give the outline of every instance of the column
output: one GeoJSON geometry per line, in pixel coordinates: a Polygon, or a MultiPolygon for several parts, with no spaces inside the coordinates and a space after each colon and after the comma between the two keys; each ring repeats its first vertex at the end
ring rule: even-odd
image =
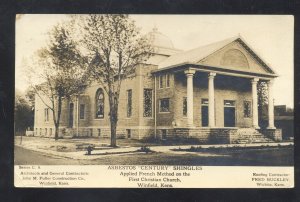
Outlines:
{"type": "Polygon", "coordinates": [[[192,127],[194,126],[193,121],[193,77],[195,73],[195,70],[193,70],[189,69],[184,72],[186,74],[187,78],[187,125],[188,127],[192,127]]]}
{"type": "Polygon", "coordinates": [[[258,78],[254,78],[251,80],[252,86],[252,122],[253,120],[252,126],[257,129],[259,129],[258,122],[258,104],[257,87],[257,83],[259,80],[258,78]]]}
{"type": "Polygon", "coordinates": [[[275,129],[274,122],[274,107],[273,90],[273,80],[269,80],[271,81],[268,81],[268,129],[275,129]]]}
{"type": "Polygon", "coordinates": [[[209,116],[208,119],[209,120],[208,125],[210,127],[215,127],[215,104],[214,87],[214,78],[216,75],[216,73],[212,73],[211,71],[208,76],[208,90],[209,98],[208,115],[209,116]]]}

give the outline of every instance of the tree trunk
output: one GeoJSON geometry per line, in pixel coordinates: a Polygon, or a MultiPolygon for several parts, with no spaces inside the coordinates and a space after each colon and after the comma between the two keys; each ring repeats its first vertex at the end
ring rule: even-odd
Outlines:
{"type": "Polygon", "coordinates": [[[111,121],[111,142],[110,146],[113,147],[117,147],[116,140],[116,131],[117,123],[115,121],[111,121]]]}
{"type": "Polygon", "coordinates": [[[55,124],[55,140],[58,140],[58,136],[59,128],[57,124],[55,124]]]}
{"type": "Polygon", "coordinates": [[[111,142],[110,146],[113,147],[117,147],[116,139],[117,137],[116,131],[117,127],[118,117],[118,105],[117,105],[113,96],[110,96],[109,100],[110,104],[110,117],[111,133],[111,142]]]}
{"type": "Polygon", "coordinates": [[[60,95],[58,98],[58,107],[57,120],[54,120],[55,124],[55,140],[58,140],[59,136],[58,137],[59,133],[60,117],[61,115],[62,99],[60,95]]]}

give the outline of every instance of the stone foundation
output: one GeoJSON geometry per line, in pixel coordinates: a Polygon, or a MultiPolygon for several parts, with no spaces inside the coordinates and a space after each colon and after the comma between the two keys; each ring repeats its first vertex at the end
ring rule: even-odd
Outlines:
{"type": "Polygon", "coordinates": [[[201,143],[208,144],[228,144],[232,143],[236,140],[237,136],[237,128],[177,128],[173,130],[174,134],[172,138],[179,139],[195,139],[201,143]]]}
{"type": "Polygon", "coordinates": [[[237,128],[212,128],[210,132],[210,134],[209,143],[216,144],[230,144],[235,142],[238,137],[237,134],[237,128]]]}
{"type": "Polygon", "coordinates": [[[282,130],[280,129],[262,129],[259,131],[267,137],[275,141],[282,141],[282,130]]]}
{"type": "MultiPolygon", "coordinates": [[[[155,136],[155,132],[153,128],[125,128],[121,127],[117,129],[117,138],[119,139],[124,138],[141,139],[145,140],[150,139],[164,139],[180,141],[181,140],[197,140],[198,143],[207,144],[228,144],[237,143],[237,140],[240,138],[238,132],[239,128],[173,128],[169,128],[163,129],[161,128],[156,130],[156,138],[155,136]]],[[[110,138],[110,127],[100,128],[83,128],[75,129],[63,127],[59,129],[59,138],[97,137],[110,138]]],[[[282,139],[281,129],[265,129],[259,131],[266,137],[272,140],[277,141],[281,141],[282,139]]],[[[55,132],[55,128],[38,128],[38,131],[34,131],[35,136],[54,138],[55,132]]],[[[251,137],[256,138],[254,132],[252,132],[251,137]]]]}
{"type": "MultiPolygon", "coordinates": [[[[60,127],[59,130],[59,138],[78,138],[83,137],[81,138],[88,137],[97,137],[110,138],[111,134],[110,129],[109,127],[101,128],[88,128],[90,127],[84,128],[80,128],[77,130],[76,128],[72,128],[60,127]]],[[[139,129],[133,128],[127,127],[129,128],[117,128],[117,138],[120,139],[124,138],[141,139],[146,139],[153,138],[154,136],[154,129],[139,129]]],[[[45,137],[54,138],[55,134],[55,128],[36,128],[38,129],[33,132],[34,136],[45,137]]]]}

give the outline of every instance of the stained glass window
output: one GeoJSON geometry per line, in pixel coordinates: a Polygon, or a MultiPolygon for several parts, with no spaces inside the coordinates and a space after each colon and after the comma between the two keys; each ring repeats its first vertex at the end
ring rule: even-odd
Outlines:
{"type": "Polygon", "coordinates": [[[187,116],[187,97],[183,97],[183,116],[187,116]]]}
{"type": "Polygon", "coordinates": [[[163,88],[163,76],[161,76],[163,75],[159,76],[159,88],[163,88]]]}
{"type": "Polygon", "coordinates": [[[251,102],[249,101],[244,101],[244,117],[246,118],[250,118],[251,116],[251,102]]]}
{"type": "Polygon", "coordinates": [[[144,117],[152,117],[152,89],[144,89],[144,117]]]}
{"type": "Polygon", "coordinates": [[[224,106],[229,107],[234,107],[235,105],[235,101],[229,100],[224,100],[224,106]]]}
{"type": "Polygon", "coordinates": [[[80,119],[84,119],[85,117],[85,113],[84,115],[85,111],[85,105],[84,104],[80,104],[80,119]]]}
{"type": "Polygon", "coordinates": [[[166,74],[166,87],[170,87],[170,75],[168,74],[166,74]]]}
{"type": "Polygon", "coordinates": [[[127,90],[127,117],[131,117],[132,115],[132,90],[130,89],[131,90],[127,90]]]}
{"type": "Polygon", "coordinates": [[[96,95],[96,118],[104,118],[104,94],[102,89],[98,89],[96,95]]]}
{"type": "Polygon", "coordinates": [[[160,112],[169,112],[170,111],[169,98],[164,98],[159,100],[161,101],[159,102],[160,106],[159,108],[160,112]]]}

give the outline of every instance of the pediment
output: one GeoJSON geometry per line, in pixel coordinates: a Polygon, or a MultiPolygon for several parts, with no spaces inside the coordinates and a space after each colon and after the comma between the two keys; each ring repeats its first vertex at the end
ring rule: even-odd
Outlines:
{"type": "Polygon", "coordinates": [[[254,52],[254,51],[249,48],[241,39],[237,39],[212,53],[196,63],[200,64],[228,69],[251,72],[260,73],[270,73],[275,74],[254,52]]]}

